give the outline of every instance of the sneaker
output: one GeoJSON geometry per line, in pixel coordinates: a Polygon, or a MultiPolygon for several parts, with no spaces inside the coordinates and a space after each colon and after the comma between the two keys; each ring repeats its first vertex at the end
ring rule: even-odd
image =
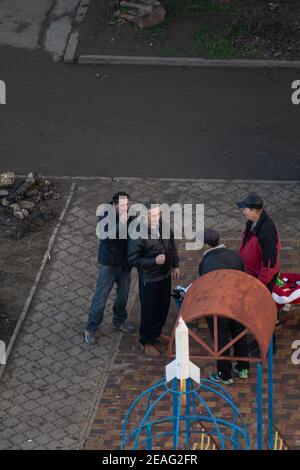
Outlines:
{"type": "Polygon", "coordinates": [[[124,323],[119,324],[115,324],[113,325],[115,329],[128,333],[132,333],[135,329],[135,327],[133,325],[126,321],[122,322],[124,323]]]}
{"type": "Polygon", "coordinates": [[[249,370],[247,369],[238,370],[236,366],[234,366],[233,369],[234,374],[238,376],[241,379],[248,379],[249,374],[249,370]]]}
{"type": "Polygon", "coordinates": [[[152,357],[159,357],[160,355],[160,353],[157,348],[153,345],[149,343],[143,344],[140,343],[140,345],[142,349],[145,354],[146,355],[152,357]]]}
{"type": "Polygon", "coordinates": [[[222,379],[218,373],[211,373],[209,378],[214,382],[219,383],[221,383],[225,385],[230,385],[234,383],[234,380],[232,378],[226,379],[222,379]]]}
{"type": "Polygon", "coordinates": [[[95,333],[93,332],[91,332],[87,330],[85,330],[85,341],[86,343],[91,345],[95,345],[96,343],[95,333]]]}

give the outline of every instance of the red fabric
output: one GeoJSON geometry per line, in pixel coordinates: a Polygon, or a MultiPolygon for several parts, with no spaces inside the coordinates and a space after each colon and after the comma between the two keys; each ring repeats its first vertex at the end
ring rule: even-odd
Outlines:
{"type": "MultiPolygon", "coordinates": [[[[300,286],[295,283],[300,281],[300,274],[292,273],[280,273],[279,279],[283,280],[285,278],[289,279],[287,280],[283,286],[279,286],[276,284],[274,285],[273,292],[274,293],[281,297],[288,297],[292,294],[300,289],[300,286]]],[[[289,302],[292,304],[300,304],[300,298],[298,298],[293,301],[289,302]]],[[[278,304],[277,302],[277,307],[280,308],[285,304],[278,304]]]]}
{"type": "MultiPolygon", "coordinates": [[[[268,266],[263,266],[262,255],[262,250],[258,239],[255,233],[251,232],[249,240],[243,246],[243,241],[247,230],[244,230],[240,247],[239,252],[247,272],[260,280],[263,284],[267,285],[271,281],[274,276],[279,270],[279,255],[277,257],[274,267],[270,267],[270,262],[268,266]]],[[[279,254],[281,247],[280,241],[278,238],[277,249],[279,254]]]]}

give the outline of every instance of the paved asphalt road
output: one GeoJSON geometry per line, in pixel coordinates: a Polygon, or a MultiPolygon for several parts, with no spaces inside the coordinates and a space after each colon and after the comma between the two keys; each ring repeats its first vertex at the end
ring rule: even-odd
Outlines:
{"type": "Polygon", "coordinates": [[[24,173],[33,170],[50,175],[73,175],[177,177],[263,179],[300,180],[300,107],[291,103],[291,82],[300,78],[300,70],[267,69],[169,68],[67,65],[56,63],[43,51],[0,46],[0,79],[5,80],[7,87],[7,105],[0,105],[0,169],[24,173]]]}

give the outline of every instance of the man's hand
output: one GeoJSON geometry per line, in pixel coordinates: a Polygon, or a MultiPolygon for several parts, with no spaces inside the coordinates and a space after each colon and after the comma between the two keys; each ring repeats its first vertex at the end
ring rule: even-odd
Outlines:
{"type": "Polygon", "coordinates": [[[155,259],[156,264],[159,265],[163,265],[165,263],[166,257],[164,254],[159,254],[161,255],[158,255],[155,259]]]}
{"type": "Polygon", "coordinates": [[[129,212],[126,211],[122,212],[119,216],[119,218],[120,222],[124,224],[127,223],[128,219],[128,213],[129,212]]]}
{"type": "Polygon", "coordinates": [[[172,278],[174,281],[179,279],[180,277],[180,270],[177,266],[177,268],[173,268],[172,273],[172,278]]]}

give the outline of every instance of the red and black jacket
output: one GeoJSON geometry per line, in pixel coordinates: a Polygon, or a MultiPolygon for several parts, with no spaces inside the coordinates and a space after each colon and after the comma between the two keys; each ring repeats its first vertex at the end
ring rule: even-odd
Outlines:
{"type": "Polygon", "coordinates": [[[263,284],[268,285],[272,280],[275,274],[277,274],[279,270],[279,257],[281,246],[280,240],[275,226],[271,218],[264,209],[260,218],[253,229],[252,226],[252,222],[248,221],[242,237],[242,241],[240,246],[239,253],[242,259],[247,272],[260,280],[263,284]]]}

